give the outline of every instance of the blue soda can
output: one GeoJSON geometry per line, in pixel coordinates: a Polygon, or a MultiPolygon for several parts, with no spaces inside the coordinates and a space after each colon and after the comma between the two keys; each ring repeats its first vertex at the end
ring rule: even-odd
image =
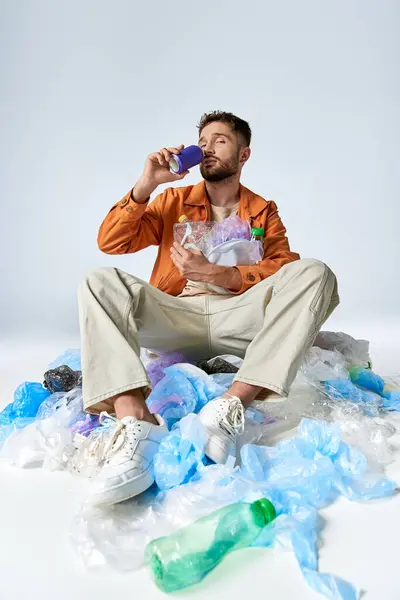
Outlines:
{"type": "Polygon", "coordinates": [[[196,145],[192,145],[183,149],[180,154],[173,154],[169,162],[170,171],[175,174],[180,174],[201,163],[204,157],[203,151],[196,145]]]}

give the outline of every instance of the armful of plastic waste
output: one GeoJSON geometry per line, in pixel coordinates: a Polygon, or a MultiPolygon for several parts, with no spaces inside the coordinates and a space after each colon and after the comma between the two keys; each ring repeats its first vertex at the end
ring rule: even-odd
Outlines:
{"type": "Polygon", "coordinates": [[[242,284],[242,277],[236,266],[254,265],[262,260],[264,256],[264,247],[262,239],[261,230],[252,230],[248,221],[241,219],[237,216],[232,216],[219,223],[213,222],[191,221],[181,217],[181,222],[174,225],[174,240],[186,249],[201,251],[211,266],[201,281],[207,284],[210,290],[216,292],[227,290],[238,291],[242,284]]]}
{"type": "Polygon", "coordinates": [[[240,265],[253,265],[262,260],[264,255],[264,248],[260,236],[256,237],[252,232],[249,222],[241,219],[237,216],[232,216],[220,223],[214,222],[192,221],[184,220],[174,225],[174,240],[187,249],[200,250],[210,263],[227,267],[234,267],[240,265]]]}
{"type": "Polygon", "coordinates": [[[184,248],[181,244],[174,242],[171,252],[171,258],[178,270],[185,279],[197,282],[208,283],[220,286],[227,289],[231,289],[235,291],[241,289],[241,278],[240,273],[236,267],[228,267],[216,265],[208,261],[201,251],[184,248]]]}

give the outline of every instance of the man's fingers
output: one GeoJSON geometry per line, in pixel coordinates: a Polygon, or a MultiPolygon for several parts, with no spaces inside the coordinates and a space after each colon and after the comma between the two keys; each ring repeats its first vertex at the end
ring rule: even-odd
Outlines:
{"type": "Polygon", "coordinates": [[[156,153],[152,153],[148,158],[153,162],[160,164],[160,166],[165,166],[165,160],[163,155],[159,152],[154,152],[156,153]]]}
{"type": "Polygon", "coordinates": [[[180,154],[181,151],[184,147],[184,145],[182,144],[176,147],[171,147],[165,148],[172,154],[180,154]]]}
{"type": "Polygon", "coordinates": [[[169,162],[171,158],[171,154],[167,148],[162,148],[161,150],[160,148],[160,154],[163,156],[165,163],[163,164],[167,165],[169,162]]]}
{"type": "Polygon", "coordinates": [[[177,253],[179,255],[183,258],[188,258],[190,254],[190,251],[186,249],[180,244],[178,242],[174,242],[173,247],[177,253]]]}
{"type": "Polygon", "coordinates": [[[171,257],[175,264],[177,264],[179,261],[180,265],[182,262],[182,258],[180,254],[173,248],[171,248],[171,257]]]}
{"type": "Polygon", "coordinates": [[[174,264],[181,274],[183,274],[183,267],[181,261],[175,257],[174,258],[171,254],[171,258],[174,264]]]}

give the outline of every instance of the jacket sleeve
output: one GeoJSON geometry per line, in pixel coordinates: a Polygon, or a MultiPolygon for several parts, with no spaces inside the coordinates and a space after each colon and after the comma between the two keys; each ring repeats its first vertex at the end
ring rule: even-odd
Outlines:
{"type": "Polygon", "coordinates": [[[132,199],[131,190],[124,198],[112,207],[100,227],[98,235],[98,248],[106,254],[121,254],[134,253],[152,245],[160,245],[163,229],[162,207],[164,194],[158,195],[152,203],[146,202],[142,204],[137,203],[132,199]]]}
{"type": "Polygon", "coordinates": [[[286,230],[279,216],[277,207],[274,201],[270,201],[269,207],[266,219],[266,224],[264,238],[264,259],[255,265],[249,266],[240,266],[236,267],[240,272],[242,280],[242,284],[241,289],[233,293],[241,294],[264,279],[274,274],[284,265],[294,261],[300,259],[300,255],[290,250],[289,242],[286,236],[286,230]]]}

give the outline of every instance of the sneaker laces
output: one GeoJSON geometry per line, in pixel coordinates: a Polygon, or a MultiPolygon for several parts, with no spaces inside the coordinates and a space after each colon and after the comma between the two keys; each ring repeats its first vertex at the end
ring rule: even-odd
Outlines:
{"type": "Polygon", "coordinates": [[[100,465],[103,464],[108,457],[111,451],[115,452],[123,446],[126,438],[126,423],[123,422],[105,411],[100,413],[99,422],[100,424],[105,426],[105,431],[101,432],[97,431],[97,435],[92,437],[92,441],[87,448],[87,454],[90,456],[97,456],[100,465]],[[107,425],[105,425],[106,421],[111,421],[111,423],[115,425],[112,430],[108,432],[110,434],[106,440],[104,436],[108,430],[107,425]],[[118,439],[121,439],[120,443],[116,444],[118,439]]]}
{"type": "Polygon", "coordinates": [[[225,415],[220,422],[220,427],[229,435],[233,437],[244,432],[245,417],[243,404],[239,398],[228,393],[225,394],[231,398],[228,409],[225,415]]]}

